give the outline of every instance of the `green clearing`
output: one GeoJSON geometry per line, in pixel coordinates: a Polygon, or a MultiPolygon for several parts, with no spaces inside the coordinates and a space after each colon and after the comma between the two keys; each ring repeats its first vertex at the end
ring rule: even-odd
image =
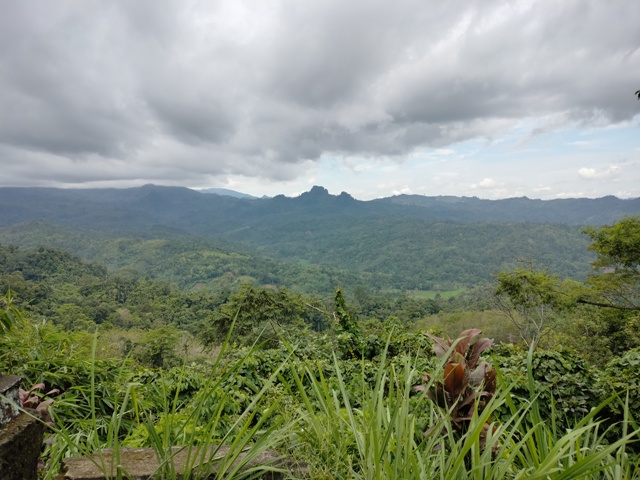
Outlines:
{"type": "Polygon", "coordinates": [[[461,288],[454,290],[441,291],[431,290],[410,290],[405,293],[411,297],[420,299],[433,300],[437,298],[441,298],[445,300],[458,296],[468,291],[468,288],[461,288]]]}

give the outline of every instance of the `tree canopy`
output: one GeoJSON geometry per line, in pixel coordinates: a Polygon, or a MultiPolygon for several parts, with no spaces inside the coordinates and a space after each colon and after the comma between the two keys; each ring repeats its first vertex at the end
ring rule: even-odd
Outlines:
{"type": "Polygon", "coordinates": [[[518,268],[511,272],[502,271],[497,277],[498,284],[495,297],[497,306],[515,325],[518,329],[521,337],[527,344],[535,347],[557,319],[559,313],[569,308],[572,302],[570,293],[575,282],[569,280],[561,281],[557,276],[549,274],[545,271],[537,271],[532,266],[528,268],[518,268]]]}
{"type": "Polygon", "coordinates": [[[232,340],[242,344],[251,344],[257,341],[277,341],[284,327],[305,327],[305,321],[312,315],[309,308],[304,302],[301,295],[289,292],[286,288],[275,289],[260,287],[247,283],[241,287],[239,291],[230,296],[227,302],[223,304],[219,311],[213,314],[210,325],[201,334],[202,342],[207,345],[222,343],[230,333],[232,340]]]}
{"type": "Polygon", "coordinates": [[[599,228],[588,228],[583,231],[593,240],[588,248],[597,254],[597,258],[592,265],[594,270],[585,283],[585,290],[578,302],[603,307],[627,310],[640,310],[640,216],[634,217],[626,217],[610,226],[606,225],[599,228]]]}

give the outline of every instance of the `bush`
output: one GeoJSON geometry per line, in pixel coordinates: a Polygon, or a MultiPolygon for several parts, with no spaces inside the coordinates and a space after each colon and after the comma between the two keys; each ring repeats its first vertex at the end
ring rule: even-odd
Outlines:
{"type": "MultiPolygon", "coordinates": [[[[541,413],[546,420],[554,420],[559,427],[566,428],[583,417],[604,400],[606,396],[599,383],[599,373],[595,368],[591,367],[581,358],[564,350],[555,351],[545,350],[538,350],[533,353],[532,362],[532,374],[542,407],[541,413]]],[[[493,363],[500,369],[502,378],[507,382],[515,381],[515,385],[512,391],[514,398],[529,399],[530,393],[526,384],[527,362],[527,352],[516,346],[503,344],[495,348],[493,363]]],[[[504,416],[511,415],[505,410],[504,416]]]]}
{"type": "Polygon", "coordinates": [[[640,412],[640,348],[636,348],[627,352],[620,357],[614,358],[607,364],[601,377],[599,386],[604,392],[606,396],[614,394],[618,394],[620,399],[616,402],[612,402],[609,408],[614,420],[622,421],[624,409],[624,405],[628,395],[629,409],[630,412],[640,412]]]}

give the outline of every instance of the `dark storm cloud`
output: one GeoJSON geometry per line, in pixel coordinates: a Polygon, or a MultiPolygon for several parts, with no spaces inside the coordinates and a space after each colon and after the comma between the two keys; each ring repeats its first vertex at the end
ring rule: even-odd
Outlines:
{"type": "MultiPolygon", "coordinates": [[[[441,146],[476,137],[491,137],[525,119],[538,119],[540,132],[570,124],[605,125],[631,119],[639,110],[629,98],[637,88],[640,63],[640,2],[600,0],[448,2],[354,0],[315,2],[79,1],[19,1],[0,4],[0,139],[2,167],[12,160],[49,174],[52,182],[80,183],[101,179],[156,179],[187,183],[206,175],[242,174],[284,179],[300,175],[303,161],[319,159],[323,154],[402,157],[420,146],[441,146]]],[[[1,184],[24,182],[22,167],[2,175],[1,184]]]]}

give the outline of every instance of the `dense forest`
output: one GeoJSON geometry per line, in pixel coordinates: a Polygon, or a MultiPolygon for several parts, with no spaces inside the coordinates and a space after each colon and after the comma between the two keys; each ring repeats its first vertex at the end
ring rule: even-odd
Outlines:
{"type": "Polygon", "coordinates": [[[543,203],[521,198],[493,203],[476,199],[398,197],[362,203],[345,194],[333,196],[318,187],[296,198],[252,199],[150,187],[125,192],[0,189],[12,208],[3,209],[0,231],[0,291],[6,294],[0,313],[0,359],[3,371],[21,375],[28,386],[42,384],[25,397],[24,407],[47,406],[51,420],[42,457],[42,478],[55,478],[63,457],[126,447],[154,447],[162,461],[159,478],[176,478],[168,453],[175,444],[201,452],[223,443],[232,447],[225,460],[191,466],[193,478],[206,478],[214,470],[220,478],[247,478],[268,470],[286,472],[292,478],[640,478],[637,417],[640,412],[640,226],[637,202],[608,199],[543,203]],[[235,462],[243,451],[247,462],[270,447],[283,458],[247,473],[235,462]]]}
{"type": "Polygon", "coordinates": [[[418,290],[455,290],[490,282],[499,271],[513,269],[520,258],[537,262],[538,266],[558,275],[584,280],[593,259],[581,230],[584,226],[605,224],[640,211],[640,201],[606,198],[547,201],[520,199],[490,201],[473,198],[401,196],[367,202],[357,201],[345,193],[335,197],[319,186],[295,198],[248,199],[200,193],[184,188],[147,186],[133,189],[75,190],[0,188],[0,243],[36,248],[43,246],[60,248],[103,265],[110,269],[127,268],[189,288],[219,282],[222,273],[251,278],[258,283],[285,286],[301,293],[330,294],[335,285],[360,286],[375,292],[418,290]]]}

